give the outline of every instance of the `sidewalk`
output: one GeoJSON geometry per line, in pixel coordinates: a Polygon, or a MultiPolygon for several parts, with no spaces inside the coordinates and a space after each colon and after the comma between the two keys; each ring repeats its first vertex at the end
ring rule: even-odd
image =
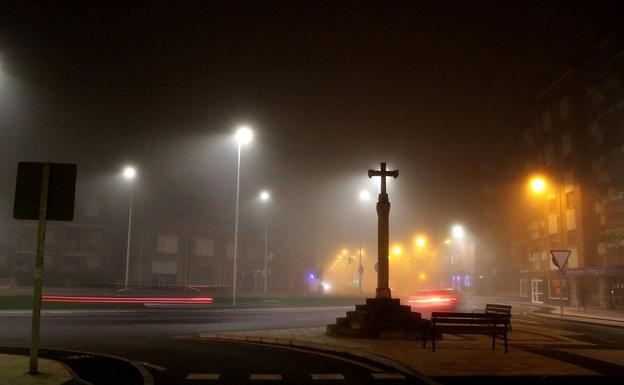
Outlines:
{"type": "Polygon", "coordinates": [[[29,356],[18,355],[0,354],[0,385],[61,385],[74,379],[69,369],[59,362],[47,359],[39,359],[38,364],[40,374],[36,375],[28,375],[29,361],[29,356]]]}
{"type": "MultiPolygon", "coordinates": [[[[427,348],[423,349],[421,340],[390,340],[354,339],[326,336],[325,327],[292,329],[210,333],[199,334],[199,338],[265,343],[345,353],[372,360],[412,374],[430,377],[445,376],[501,376],[598,375],[602,373],[549,357],[539,352],[555,349],[589,359],[594,352],[591,348],[592,344],[569,338],[575,333],[560,331],[551,331],[547,333],[534,326],[517,325],[509,336],[510,348],[508,354],[504,353],[502,342],[498,341],[496,350],[491,350],[491,338],[486,336],[472,335],[444,335],[444,339],[436,343],[436,353],[432,352],[430,342],[427,348]]],[[[619,350],[601,352],[602,360],[624,366],[624,358],[619,350]]]]}
{"type": "MultiPolygon", "coordinates": [[[[614,327],[620,327],[624,328],[624,311],[595,309],[593,308],[583,310],[577,307],[564,306],[564,311],[565,319],[569,321],[597,324],[614,327]]],[[[493,302],[506,303],[512,305],[530,306],[539,309],[530,312],[531,315],[543,317],[547,318],[560,319],[560,308],[558,304],[537,304],[515,298],[497,297],[490,297],[472,296],[468,299],[484,302],[493,302]]]]}
{"type": "MultiPolygon", "coordinates": [[[[612,327],[624,328],[624,313],[615,311],[592,309],[586,311],[575,307],[564,306],[564,319],[568,321],[595,324],[612,327]]],[[[561,319],[560,312],[560,308],[552,305],[535,305],[545,309],[551,309],[547,313],[539,311],[535,311],[531,312],[531,315],[554,319],[561,319]]]]}

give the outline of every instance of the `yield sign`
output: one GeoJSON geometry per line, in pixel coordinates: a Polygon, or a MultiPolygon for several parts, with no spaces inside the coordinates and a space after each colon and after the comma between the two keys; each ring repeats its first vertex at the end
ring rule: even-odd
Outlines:
{"type": "Polygon", "coordinates": [[[552,256],[552,260],[553,264],[557,266],[560,270],[565,270],[567,266],[567,262],[569,257],[571,253],[571,250],[550,250],[550,252],[552,256]]]}

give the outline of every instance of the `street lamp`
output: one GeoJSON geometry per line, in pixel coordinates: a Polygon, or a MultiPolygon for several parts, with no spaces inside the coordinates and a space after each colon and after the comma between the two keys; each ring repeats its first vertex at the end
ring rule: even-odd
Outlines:
{"type": "Polygon", "coordinates": [[[563,233],[563,199],[562,194],[561,187],[547,181],[547,179],[541,176],[535,176],[529,179],[529,188],[531,192],[535,195],[541,195],[551,190],[558,201],[558,209],[557,209],[559,229],[558,234],[559,232],[560,247],[563,247],[564,240],[563,233]]]}
{"type": "MultiPolygon", "coordinates": [[[[541,195],[549,190],[552,190],[558,202],[558,208],[556,209],[558,220],[559,247],[564,248],[564,220],[563,197],[561,184],[557,185],[558,184],[547,183],[547,179],[541,176],[535,176],[529,179],[529,187],[531,192],[536,195],[541,195]],[[551,188],[548,184],[554,185],[551,188]]],[[[560,268],[559,281],[560,317],[564,317],[563,304],[563,272],[560,268]]]]}
{"type": "MultiPolygon", "coordinates": [[[[451,248],[451,264],[459,263],[462,253],[462,240],[465,236],[465,231],[462,225],[456,224],[451,227],[451,235],[454,241],[452,241],[453,246],[451,248]]],[[[455,276],[454,276],[452,283],[453,287],[457,286],[460,287],[460,284],[455,282],[455,276]]]]}
{"type": "Polygon", "coordinates": [[[529,184],[531,191],[536,194],[540,194],[544,192],[546,190],[547,184],[544,178],[540,177],[534,177],[530,180],[529,184]]]}
{"type": "Polygon", "coordinates": [[[465,234],[464,228],[460,225],[454,225],[451,230],[451,231],[453,238],[458,239],[458,240],[463,238],[465,234]]]}
{"type": "Polygon", "coordinates": [[[237,177],[236,192],[235,215],[234,247],[233,264],[233,307],[236,307],[236,297],[237,275],[238,238],[239,207],[240,191],[240,179],[241,157],[241,152],[242,146],[250,143],[253,138],[253,133],[250,128],[244,126],[239,128],[238,128],[235,134],[235,140],[237,144],[237,177]]]}
{"type": "MultiPolygon", "coordinates": [[[[132,215],[133,199],[133,185],[131,184],[130,189],[128,224],[127,244],[126,257],[125,280],[125,290],[129,289],[128,288],[129,278],[129,264],[130,256],[131,234],[132,215]]],[[[122,172],[122,177],[130,183],[136,178],[136,169],[131,166],[126,166],[122,172]]]]}
{"type": "Polygon", "coordinates": [[[268,244],[268,202],[270,199],[270,193],[267,191],[262,191],[259,196],[260,200],[264,203],[265,209],[265,235],[264,239],[265,243],[264,252],[264,268],[263,272],[264,278],[264,294],[266,297],[267,291],[267,278],[268,244]]]}
{"type": "Polygon", "coordinates": [[[426,245],[427,241],[425,237],[421,235],[417,237],[415,242],[418,249],[422,250],[426,245]]]}

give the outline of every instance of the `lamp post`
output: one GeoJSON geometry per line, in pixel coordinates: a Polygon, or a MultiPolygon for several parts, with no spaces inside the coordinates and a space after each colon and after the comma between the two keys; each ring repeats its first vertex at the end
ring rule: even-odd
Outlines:
{"type": "MultiPolygon", "coordinates": [[[[563,201],[562,186],[555,186],[553,189],[555,193],[555,199],[559,201],[557,207],[559,242],[559,248],[564,248],[564,237],[563,233],[564,221],[563,217],[564,213],[563,208],[563,201]]],[[[535,176],[529,180],[529,187],[532,193],[536,195],[540,195],[544,193],[548,190],[548,184],[545,178],[540,176],[535,176]]],[[[563,269],[559,268],[560,304],[560,316],[564,317],[563,302],[563,284],[564,280],[563,273],[563,269]]]]}
{"type": "MultiPolygon", "coordinates": [[[[460,263],[460,255],[462,250],[460,243],[465,237],[465,232],[464,227],[458,224],[454,224],[451,229],[452,243],[453,257],[451,261],[451,264],[460,263]]],[[[453,273],[453,287],[461,288],[460,278],[453,273]]],[[[460,265],[460,270],[462,265],[465,266],[464,258],[461,257],[462,261],[460,265]]]]}
{"type": "Polygon", "coordinates": [[[253,137],[253,132],[247,127],[243,126],[243,127],[238,128],[235,134],[235,140],[237,144],[237,177],[236,190],[235,213],[234,247],[233,254],[233,293],[232,304],[234,308],[236,305],[237,269],[238,245],[238,233],[239,211],[240,185],[241,154],[242,146],[250,143],[253,137]]]}
{"type": "Polygon", "coordinates": [[[259,196],[260,200],[264,203],[265,224],[264,239],[264,268],[263,272],[264,280],[264,295],[267,296],[268,287],[267,283],[268,275],[268,271],[267,267],[268,263],[268,205],[270,198],[270,193],[267,191],[262,191],[259,196]]]}
{"type": "MultiPolygon", "coordinates": [[[[358,284],[359,294],[362,295],[362,281],[364,270],[362,263],[362,230],[360,225],[359,244],[359,251],[358,280],[358,284]]],[[[367,190],[362,190],[359,194],[359,198],[361,202],[368,202],[370,199],[370,194],[367,190]]],[[[362,221],[362,224],[366,222],[362,221]]]]}
{"type": "Polygon", "coordinates": [[[131,183],[130,189],[129,200],[128,225],[127,243],[126,256],[125,279],[125,284],[124,289],[127,290],[129,281],[129,266],[130,256],[131,234],[132,217],[133,199],[133,186],[131,182],[135,179],[136,175],[136,169],[131,166],[127,166],[123,169],[122,174],[123,178],[127,180],[131,183]]]}

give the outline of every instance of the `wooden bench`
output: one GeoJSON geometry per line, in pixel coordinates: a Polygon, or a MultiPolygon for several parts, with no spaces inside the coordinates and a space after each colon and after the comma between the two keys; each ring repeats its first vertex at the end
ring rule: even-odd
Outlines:
{"type": "MultiPolygon", "coordinates": [[[[435,352],[436,334],[448,333],[457,334],[479,334],[492,336],[492,349],[495,350],[496,338],[499,335],[503,337],[506,354],[508,351],[508,342],[507,338],[508,320],[508,316],[495,313],[466,313],[444,312],[433,312],[431,318],[431,327],[432,351],[435,352]]],[[[424,341],[422,346],[426,347],[424,341]]]]}
{"type": "Polygon", "coordinates": [[[486,304],[485,311],[486,314],[499,314],[507,316],[508,323],[508,327],[510,332],[512,331],[511,320],[510,322],[511,316],[511,310],[512,306],[508,305],[492,304],[486,304]]]}

